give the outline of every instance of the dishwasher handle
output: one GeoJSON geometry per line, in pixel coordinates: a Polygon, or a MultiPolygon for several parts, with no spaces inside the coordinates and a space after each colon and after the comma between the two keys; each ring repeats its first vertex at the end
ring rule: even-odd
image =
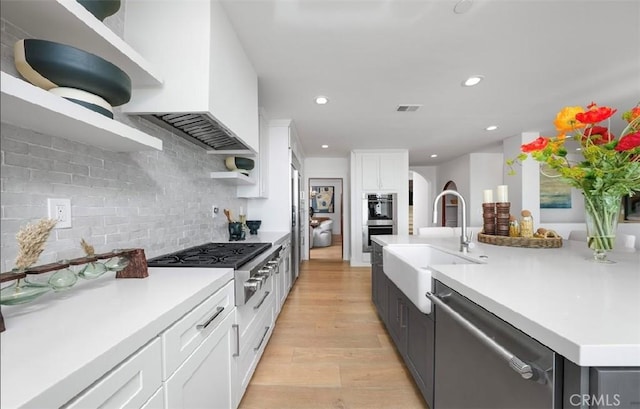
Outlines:
{"type": "Polygon", "coordinates": [[[495,341],[482,331],[445,303],[437,296],[427,291],[426,295],[433,303],[449,315],[457,322],[485,345],[506,361],[513,370],[519,374],[525,379],[529,379],[533,378],[534,374],[533,368],[495,341]]]}

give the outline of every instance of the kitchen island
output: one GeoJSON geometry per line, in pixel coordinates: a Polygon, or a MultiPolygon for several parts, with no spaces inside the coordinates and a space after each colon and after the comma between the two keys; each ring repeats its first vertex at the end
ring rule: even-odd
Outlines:
{"type": "MultiPolygon", "coordinates": [[[[430,271],[434,283],[445,286],[554,352],[563,359],[557,360],[556,376],[564,395],[564,404],[569,407],[591,393],[607,390],[604,386],[619,386],[632,402],[640,398],[640,255],[636,252],[612,252],[610,257],[616,264],[602,264],[593,262],[590,258],[592,253],[583,242],[564,241],[562,249],[533,249],[495,246],[479,243],[464,257],[475,262],[456,264],[436,264],[416,267],[430,271]]],[[[438,371],[433,369],[434,355],[437,369],[439,345],[450,349],[448,345],[468,336],[460,333],[446,342],[438,328],[440,310],[436,304],[435,314],[422,313],[424,318],[414,318],[413,322],[421,322],[427,336],[423,341],[429,344],[432,352],[424,351],[425,359],[418,385],[423,382],[422,392],[431,405],[435,385],[435,409],[448,406],[438,404],[438,371]]],[[[459,255],[459,238],[435,238],[396,235],[392,236],[377,236],[373,239],[376,244],[390,250],[408,246],[417,247],[431,247],[450,254],[459,255]]],[[[380,286],[388,285],[388,311],[382,310],[381,316],[392,323],[398,313],[392,310],[399,290],[390,279],[384,283],[377,279],[378,298],[374,292],[374,300],[380,312],[380,286]]],[[[412,316],[421,314],[412,306],[400,312],[400,325],[408,328],[407,337],[411,337],[412,316]]],[[[477,358],[458,356],[457,360],[480,365],[481,359],[477,358]]],[[[408,353],[405,362],[417,368],[420,363],[408,353]]],[[[401,295],[401,305],[412,304],[411,300],[401,295]]],[[[383,251],[379,246],[374,252],[374,260],[383,251]]],[[[448,295],[438,294],[432,289],[447,304],[448,295]]],[[[417,344],[415,340],[408,339],[405,345],[417,344]]],[[[377,267],[375,261],[373,267],[374,281],[377,267]]],[[[460,384],[459,389],[463,394],[464,387],[460,384]]],[[[389,327],[393,335],[393,323],[389,327]]],[[[617,397],[614,392],[608,397],[617,397]]]]}

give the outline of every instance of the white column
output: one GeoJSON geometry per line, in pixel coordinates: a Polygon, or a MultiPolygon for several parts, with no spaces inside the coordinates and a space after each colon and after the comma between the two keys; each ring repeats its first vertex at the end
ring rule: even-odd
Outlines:
{"type": "MultiPolygon", "coordinates": [[[[526,209],[530,211],[533,217],[536,227],[540,222],[540,198],[539,196],[540,186],[539,163],[533,159],[529,158],[522,163],[522,166],[516,165],[514,167],[516,175],[511,176],[506,173],[510,170],[506,165],[504,166],[503,183],[509,186],[509,198],[511,205],[511,213],[520,219],[520,211],[526,209]]],[[[505,160],[517,157],[520,152],[521,145],[532,141],[540,136],[538,132],[525,132],[519,135],[504,140],[503,145],[503,152],[505,160]]]]}

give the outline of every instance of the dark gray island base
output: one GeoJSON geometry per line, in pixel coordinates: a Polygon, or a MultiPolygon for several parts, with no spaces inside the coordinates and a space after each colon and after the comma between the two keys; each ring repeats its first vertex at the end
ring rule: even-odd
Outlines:
{"type": "Polygon", "coordinates": [[[497,408],[513,409],[522,408],[623,408],[640,409],[640,367],[581,367],[558,354],[435,279],[433,293],[441,302],[435,300],[431,314],[423,314],[384,273],[382,246],[374,241],[372,255],[372,300],[391,337],[430,409],[497,408]],[[515,358],[509,363],[509,356],[515,358]]]}

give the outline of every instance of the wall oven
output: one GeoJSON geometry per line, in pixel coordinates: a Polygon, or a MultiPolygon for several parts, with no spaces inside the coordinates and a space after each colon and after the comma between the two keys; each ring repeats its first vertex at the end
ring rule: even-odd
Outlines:
{"type": "Polygon", "coordinates": [[[393,193],[389,194],[384,194],[364,193],[362,203],[362,252],[372,252],[372,246],[371,238],[375,235],[390,235],[397,234],[397,194],[393,193]]]}

